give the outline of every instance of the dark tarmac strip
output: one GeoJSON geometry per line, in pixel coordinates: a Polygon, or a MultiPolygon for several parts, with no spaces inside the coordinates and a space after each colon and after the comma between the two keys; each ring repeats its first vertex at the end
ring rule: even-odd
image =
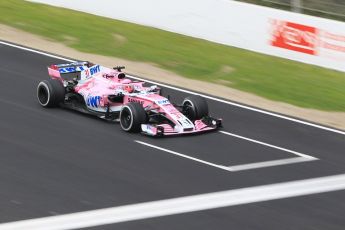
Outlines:
{"type": "MultiPolygon", "coordinates": [[[[223,131],[240,137],[236,137],[217,132],[200,135],[157,139],[123,132],[118,124],[111,123],[64,109],[44,109],[36,101],[36,87],[39,81],[48,78],[46,67],[51,64],[67,62],[58,59],[0,44],[0,223],[9,222],[139,203],[270,184],[336,175],[345,173],[345,135],[257,112],[208,99],[211,115],[223,118],[224,126],[223,131]],[[314,158],[310,161],[235,171],[228,171],[192,159],[197,159],[221,166],[242,165],[270,161],[283,160],[298,157],[292,151],[314,158]],[[143,142],[159,148],[153,148],[138,142],[143,142]],[[188,157],[182,157],[171,152],[177,153],[188,157]]],[[[95,227],[91,229],[263,229],[345,229],[345,190],[234,206],[95,227]]],[[[171,95],[171,101],[180,102],[189,94],[165,88],[163,93],[171,95]]]]}

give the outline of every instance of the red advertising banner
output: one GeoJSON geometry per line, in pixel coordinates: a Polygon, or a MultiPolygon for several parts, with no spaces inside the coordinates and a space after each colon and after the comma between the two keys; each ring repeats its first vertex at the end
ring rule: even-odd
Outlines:
{"type": "Polygon", "coordinates": [[[334,52],[338,53],[340,52],[345,53],[345,35],[338,34],[334,33],[311,26],[282,20],[272,20],[272,34],[270,42],[270,45],[281,48],[289,50],[303,53],[317,56],[321,56],[325,52],[334,52]]]}
{"type": "Polygon", "coordinates": [[[271,41],[271,45],[277,47],[313,55],[317,54],[318,30],[314,27],[304,25],[290,22],[282,21],[275,20],[273,24],[273,38],[271,41]]]}

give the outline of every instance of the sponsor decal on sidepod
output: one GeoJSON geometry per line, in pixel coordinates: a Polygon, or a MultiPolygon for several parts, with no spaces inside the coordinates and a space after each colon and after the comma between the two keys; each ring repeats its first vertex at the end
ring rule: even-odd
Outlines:
{"type": "Polygon", "coordinates": [[[87,99],[87,106],[89,106],[97,108],[99,105],[101,101],[101,96],[89,96],[87,99]]]}

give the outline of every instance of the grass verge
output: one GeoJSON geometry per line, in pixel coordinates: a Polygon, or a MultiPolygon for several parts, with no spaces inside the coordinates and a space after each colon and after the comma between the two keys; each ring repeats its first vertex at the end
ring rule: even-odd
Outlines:
{"type": "Polygon", "coordinates": [[[255,94],[272,100],[285,102],[302,107],[330,111],[345,111],[345,74],[343,73],[279,58],[239,49],[152,28],[64,9],[18,0],[0,1],[0,23],[1,23],[61,42],[80,51],[123,58],[136,61],[155,63],[162,68],[167,69],[185,77],[221,84],[255,94]]]}

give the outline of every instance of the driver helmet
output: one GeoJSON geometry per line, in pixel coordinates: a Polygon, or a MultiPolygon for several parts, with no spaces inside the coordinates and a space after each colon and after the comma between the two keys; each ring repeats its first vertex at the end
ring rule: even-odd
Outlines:
{"type": "Polygon", "coordinates": [[[134,86],[130,84],[126,85],[124,85],[123,90],[129,93],[133,93],[134,91],[134,86]]]}

